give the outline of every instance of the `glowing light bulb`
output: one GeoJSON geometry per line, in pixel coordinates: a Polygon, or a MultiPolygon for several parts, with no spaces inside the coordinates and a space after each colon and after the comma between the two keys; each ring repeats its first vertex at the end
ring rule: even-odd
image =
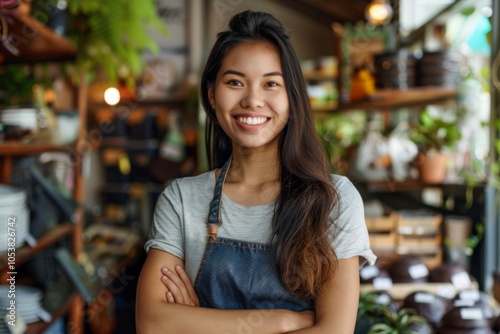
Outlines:
{"type": "Polygon", "coordinates": [[[393,12],[391,6],[387,4],[385,0],[374,0],[366,7],[365,14],[368,21],[376,25],[380,25],[389,22],[392,17],[393,12]]]}
{"type": "Polygon", "coordinates": [[[121,98],[120,93],[117,88],[113,87],[109,87],[111,88],[107,88],[104,93],[104,99],[107,104],[113,106],[119,103],[121,98]]]}

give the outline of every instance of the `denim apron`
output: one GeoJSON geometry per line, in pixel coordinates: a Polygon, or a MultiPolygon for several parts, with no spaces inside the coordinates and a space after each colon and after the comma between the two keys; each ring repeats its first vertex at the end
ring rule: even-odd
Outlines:
{"type": "Polygon", "coordinates": [[[255,243],[217,237],[218,227],[222,224],[221,215],[221,208],[222,188],[230,163],[230,158],[224,165],[215,185],[214,196],[211,203],[207,225],[208,232],[205,250],[195,282],[194,287],[202,307],[222,309],[286,309],[296,311],[300,311],[308,309],[314,309],[314,301],[297,299],[286,290],[279,279],[276,266],[271,253],[271,245],[262,243],[255,243]]]}

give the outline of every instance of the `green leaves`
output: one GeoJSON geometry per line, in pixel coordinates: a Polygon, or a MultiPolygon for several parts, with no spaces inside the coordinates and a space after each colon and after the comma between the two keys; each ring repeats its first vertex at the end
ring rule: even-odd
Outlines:
{"type": "Polygon", "coordinates": [[[79,70],[88,71],[102,69],[106,75],[108,81],[115,82],[119,79],[129,79],[140,74],[143,65],[142,58],[143,53],[147,51],[158,54],[159,48],[156,42],[150,35],[150,29],[154,29],[165,35],[169,34],[167,28],[158,16],[154,0],[115,0],[111,1],[91,0],[67,0],[70,12],[75,18],[71,36],[77,45],[79,52],[77,59],[77,66],[79,70]]]}
{"type": "Polygon", "coordinates": [[[440,151],[445,147],[453,146],[461,137],[460,129],[456,123],[452,121],[448,121],[438,117],[431,116],[428,111],[425,110],[420,113],[420,122],[412,125],[411,129],[412,131],[411,140],[415,142],[422,150],[427,151],[433,149],[440,151]]]}
{"type": "Polygon", "coordinates": [[[416,332],[412,330],[413,326],[423,325],[427,324],[426,319],[416,314],[416,311],[412,309],[402,309],[397,313],[393,312],[386,307],[383,311],[383,323],[377,324],[371,327],[368,334],[411,334],[416,332]]]}

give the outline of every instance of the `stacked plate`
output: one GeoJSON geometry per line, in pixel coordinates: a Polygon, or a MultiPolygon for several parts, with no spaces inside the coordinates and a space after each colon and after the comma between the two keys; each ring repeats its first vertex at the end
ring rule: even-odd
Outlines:
{"type": "Polygon", "coordinates": [[[5,252],[14,241],[17,248],[22,245],[28,236],[30,219],[29,210],[27,204],[27,197],[26,192],[22,189],[0,184],[0,252],[5,252]]]}
{"type": "Polygon", "coordinates": [[[10,126],[15,126],[21,128],[25,128],[33,130],[36,130],[38,127],[37,112],[37,108],[8,108],[0,111],[0,123],[10,126]]]}
{"type": "MultiPolygon", "coordinates": [[[[0,288],[0,310],[7,310],[14,300],[15,302],[15,312],[13,309],[16,318],[21,318],[24,323],[28,324],[42,320],[45,321],[50,321],[50,315],[42,307],[41,303],[43,296],[43,292],[36,288],[28,286],[18,285],[15,286],[15,296],[9,297],[9,286],[3,285],[0,288]]],[[[0,334],[2,329],[0,326],[0,334]]]]}

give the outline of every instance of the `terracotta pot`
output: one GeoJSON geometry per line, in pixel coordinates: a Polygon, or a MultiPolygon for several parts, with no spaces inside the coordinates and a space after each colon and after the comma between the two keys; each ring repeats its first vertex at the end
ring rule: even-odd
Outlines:
{"type": "Polygon", "coordinates": [[[418,165],[420,177],[421,182],[431,184],[435,184],[442,183],[446,175],[447,171],[449,157],[437,151],[430,151],[426,154],[420,154],[418,160],[418,165]]]}

